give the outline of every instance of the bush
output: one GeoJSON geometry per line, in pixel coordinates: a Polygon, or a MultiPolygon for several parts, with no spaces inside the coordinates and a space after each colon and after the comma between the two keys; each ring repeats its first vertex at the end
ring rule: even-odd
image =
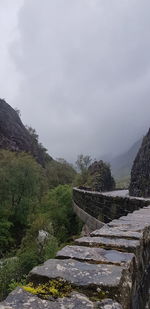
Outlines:
{"type": "Polygon", "coordinates": [[[74,215],[72,204],[72,188],[68,185],[60,185],[54,189],[50,190],[47,196],[47,201],[46,199],[44,206],[43,204],[43,209],[47,214],[47,216],[52,223],[54,230],[54,235],[58,240],[59,243],[67,242],[71,237],[71,236],[79,233],[81,229],[81,223],[75,214],[74,215]]]}
{"type": "Polygon", "coordinates": [[[8,151],[0,150],[0,173],[1,177],[0,186],[0,203],[1,207],[0,212],[0,230],[1,234],[0,249],[0,256],[1,258],[5,252],[6,254],[7,248],[12,249],[11,244],[17,247],[20,244],[21,240],[25,233],[27,228],[30,221],[30,217],[33,213],[37,213],[41,198],[45,192],[47,188],[46,178],[44,178],[44,174],[43,170],[36,162],[32,157],[26,154],[22,153],[15,153],[8,151]]]}

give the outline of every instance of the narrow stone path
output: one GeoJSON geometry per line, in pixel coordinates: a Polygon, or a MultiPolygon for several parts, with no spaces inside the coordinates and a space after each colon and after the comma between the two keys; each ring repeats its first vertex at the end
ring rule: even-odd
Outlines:
{"type": "Polygon", "coordinates": [[[118,220],[114,220],[100,229],[92,232],[90,237],[82,237],[76,240],[74,245],[67,246],[58,252],[56,258],[47,261],[42,265],[34,268],[30,273],[28,279],[34,283],[42,283],[53,279],[57,280],[61,279],[72,287],[72,292],[69,297],[59,298],[54,301],[43,300],[19,288],[9,295],[5,302],[0,304],[0,309],[49,309],[84,309],[88,308],[115,309],[127,309],[131,308],[136,309],[146,308],[146,302],[149,277],[150,259],[150,206],[148,206],[122,217],[118,220]]]}

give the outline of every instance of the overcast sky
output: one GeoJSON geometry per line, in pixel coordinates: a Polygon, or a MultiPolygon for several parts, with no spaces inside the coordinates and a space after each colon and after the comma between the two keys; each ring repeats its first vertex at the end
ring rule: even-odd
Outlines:
{"type": "Polygon", "coordinates": [[[36,129],[39,134],[41,142],[47,147],[49,152],[54,158],[62,157],[72,161],[80,153],[88,154],[98,158],[108,153],[113,155],[123,152],[137,140],[146,133],[150,125],[150,17],[150,0],[144,0],[22,0],[0,0],[0,98],[5,98],[10,105],[21,109],[22,121],[36,129]]]}

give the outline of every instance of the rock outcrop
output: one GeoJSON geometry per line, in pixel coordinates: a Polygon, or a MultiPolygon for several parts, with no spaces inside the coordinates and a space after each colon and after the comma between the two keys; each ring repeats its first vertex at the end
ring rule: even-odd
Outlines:
{"type": "Polygon", "coordinates": [[[113,190],[115,187],[115,182],[111,174],[111,171],[109,165],[108,165],[101,160],[100,161],[96,161],[90,165],[88,170],[92,180],[91,182],[92,184],[92,189],[95,191],[103,192],[113,190]]]}
{"type": "Polygon", "coordinates": [[[12,151],[20,152],[20,151],[29,153],[30,154],[34,156],[38,163],[39,163],[43,166],[45,166],[46,162],[52,159],[38,143],[38,142],[33,141],[33,139],[26,128],[23,124],[18,114],[10,105],[5,102],[5,100],[0,99],[0,149],[4,149],[12,151]]]}
{"type": "Polygon", "coordinates": [[[131,196],[146,197],[144,198],[150,197],[150,128],[147,134],[144,138],[140,149],[136,157],[132,168],[131,175],[131,179],[129,191],[131,196]]]}

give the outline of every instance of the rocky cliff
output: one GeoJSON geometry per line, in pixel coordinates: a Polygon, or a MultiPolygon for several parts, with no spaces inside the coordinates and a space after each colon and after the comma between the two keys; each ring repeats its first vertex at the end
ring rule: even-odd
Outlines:
{"type": "Polygon", "coordinates": [[[20,152],[21,151],[29,153],[34,156],[38,163],[39,163],[43,166],[45,166],[46,162],[53,159],[46,153],[45,149],[37,142],[38,141],[33,140],[32,136],[31,136],[26,128],[23,124],[18,114],[10,105],[5,102],[5,100],[0,99],[0,149],[6,149],[12,151],[16,151],[20,152]]]}
{"type": "Polygon", "coordinates": [[[89,173],[92,179],[92,186],[91,186],[93,190],[101,192],[113,190],[115,187],[115,182],[112,176],[111,175],[111,171],[109,165],[108,165],[101,160],[100,161],[96,161],[90,165],[89,169],[89,173]]]}
{"type": "Polygon", "coordinates": [[[134,161],[131,173],[131,177],[130,190],[129,188],[130,195],[135,196],[150,197],[150,128],[147,134],[144,138],[140,149],[134,161]]]}

